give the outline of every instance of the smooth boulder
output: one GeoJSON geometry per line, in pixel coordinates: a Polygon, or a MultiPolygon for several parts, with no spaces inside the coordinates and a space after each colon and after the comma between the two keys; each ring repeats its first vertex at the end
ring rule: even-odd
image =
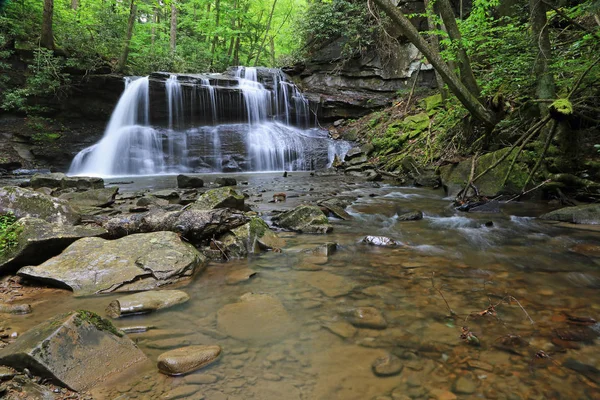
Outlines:
{"type": "Polygon", "coordinates": [[[191,244],[181,241],[178,235],[172,232],[155,232],[144,234],[136,234],[112,241],[96,238],[87,238],[81,239],[72,244],[59,255],[37,266],[28,266],[20,269],[17,273],[21,276],[71,288],[76,296],[83,296],[103,293],[148,290],[177,282],[192,275],[197,268],[203,265],[205,259],[191,244]]]}
{"type": "Polygon", "coordinates": [[[245,197],[240,193],[228,186],[209,190],[201,195],[190,207],[190,209],[199,210],[209,210],[223,208],[230,208],[244,211],[245,209],[244,203],[245,197]]]}
{"type": "Polygon", "coordinates": [[[13,186],[0,187],[0,214],[10,213],[14,214],[16,218],[31,217],[39,218],[51,223],[64,224],[73,225],[80,221],[80,216],[75,210],[67,201],[46,195],[42,193],[31,190],[13,186]]]}
{"type": "Polygon", "coordinates": [[[251,217],[249,222],[239,227],[235,228],[223,235],[220,239],[223,242],[228,254],[234,257],[244,257],[250,253],[259,253],[263,250],[278,249],[284,247],[286,243],[284,239],[278,237],[260,217],[251,217]]]}
{"type": "Polygon", "coordinates": [[[221,353],[221,347],[216,345],[198,345],[196,346],[189,346],[172,350],[159,355],[157,362],[158,370],[162,373],[171,376],[176,376],[189,373],[204,367],[216,361],[221,353]]]}
{"type": "Polygon", "coordinates": [[[201,178],[197,177],[180,174],[180,175],[177,176],[177,187],[180,188],[200,188],[204,186],[204,182],[201,178]]]}
{"type": "Polygon", "coordinates": [[[162,309],[171,307],[189,301],[189,294],[179,290],[157,290],[137,293],[119,298],[111,302],[106,309],[106,314],[112,318],[118,318],[126,316],[149,313],[162,309]]]}
{"type": "Polygon", "coordinates": [[[18,268],[27,265],[35,265],[41,263],[58,254],[71,244],[77,240],[86,237],[100,237],[106,235],[107,231],[100,227],[92,226],[76,226],[52,224],[38,218],[25,217],[16,222],[19,234],[16,245],[5,251],[0,254],[0,273],[13,272],[18,268]]]}
{"type": "Polygon", "coordinates": [[[273,218],[273,221],[279,226],[283,228],[303,233],[326,233],[331,232],[333,228],[329,223],[327,216],[323,213],[319,207],[307,205],[301,205],[291,210],[283,213],[273,218]]]}
{"type": "Polygon", "coordinates": [[[577,224],[600,224],[600,204],[588,204],[590,205],[585,205],[562,208],[542,215],[540,218],[544,220],[567,222],[577,224]]]}
{"type": "Polygon", "coordinates": [[[134,367],[148,360],[134,343],[108,321],[89,311],[77,311],[60,315],[43,322],[21,335],[14,343],[0,351],[0,364],[10,366],[21,371],[26,367],[34,374],[54,380],[75,391],[87,390],[111,375],[134,367]]]}

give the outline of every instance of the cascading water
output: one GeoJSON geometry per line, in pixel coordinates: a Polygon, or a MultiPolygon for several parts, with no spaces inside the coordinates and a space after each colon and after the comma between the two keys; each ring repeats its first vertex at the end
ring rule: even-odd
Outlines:
{"type": "Polygon", "coordinates": [[[112,115],[103,137],[98,143],[83,150],[73,160],[69,174],[107,176],[192,172],[227,172],[293,170],[309,170],[330,165],[335,155],[343,156],[350,147],[349,143],[329,139],[325,130],[309,127],[311,113],[308,102],[299,90],[281,71],[243,67],[238,67],[228,75],[178,75],[159,73],[133,80],[126,79],[126,87],[112,115]],[[164,92],[162,100],[158,93],[164,92]]]}

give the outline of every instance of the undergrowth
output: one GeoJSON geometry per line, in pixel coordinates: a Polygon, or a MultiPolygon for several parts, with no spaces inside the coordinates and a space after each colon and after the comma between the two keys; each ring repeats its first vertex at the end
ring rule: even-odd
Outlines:
{"type": "Polygon", "coordinates": [[[7,213],[9,214],[0,215],[0,256],[2,256],[11,249],[17,245],[18,241],[18,236],[20,232],[21,228],[17,223],[16,225],[17,218],[11,213],[7,213]]]}

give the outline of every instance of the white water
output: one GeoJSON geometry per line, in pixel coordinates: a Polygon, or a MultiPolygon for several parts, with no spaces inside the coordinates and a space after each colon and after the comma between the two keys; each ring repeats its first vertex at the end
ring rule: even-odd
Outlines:
{"type": "Polygon", "coordinates": [[[221,97],[220,93],[232,93],[230,87],[215,86],[213,75],[197,77],[197,84],[180,81],[177,75],[170,75],[165,81],[166,128],[151,124],[149,89],[150,78],[126,79],[125,89],[112,115],[103,137],[98,143],[83,150],[74,158],[69,173],[76,175],[109,176],[158,174],[188,172],[307,170],[330,166],[336,153],[342,158],[351,146],[348,142],[328,140],[326,131],[309,127],[310,111],[308,102],[296,86],[285,79],[285,75],[278,71],[267,70],[261,74],[272,80],[272,88],[268,90],[260,80],[258,69],[250,67],[239,67],[233,72],[238,85],[232,88],[239,90],[246,124],[217,123],[238,107],[227,96],[221,97]],[[212,122],[212,126],[196,125],[193,120],[199,111],[204,124],[212,122]],[[183,85],[189,89],[186,96],[183,85]]]}

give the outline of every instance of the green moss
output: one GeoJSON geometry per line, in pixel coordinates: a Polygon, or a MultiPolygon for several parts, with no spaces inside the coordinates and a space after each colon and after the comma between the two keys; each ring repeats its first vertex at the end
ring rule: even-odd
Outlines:
{"type": "Polygon", "coordinates": [[[436,110],[437,109],[442,106],[443,102],[441,94],[435,94],[437,95],[430,96],[423,99],[423,103],[422,103],[428,115],[432,115],[436,110]]]}
{"type": "Polygon", "coordinates": [[[561,114],[566,115],[571,115],[573,112],[573,108],[572,104],[568,99],[562,98],[563,99],[558,99],[553,102],[550,106],[550,108],[561,114]]]}
{"type": "Polygon", "coordinates": [[[32,139],[34,142],[38,144],[49,143],[53,142],[59,139],[62,136],[58,133],[36,133],[32,135],[32,139]]]}
{"type": "Polygon", "coordinates": [[[82,322],[87,322],[95,326],[97,329],[111,333],[119,337],[123,337],[123,333],[116,328],[109,320],[105,319],[94,313],[89,311],[83,310],[77,310],[77,317],[74,321],[76,326],[80,326],[82,322]]]}

